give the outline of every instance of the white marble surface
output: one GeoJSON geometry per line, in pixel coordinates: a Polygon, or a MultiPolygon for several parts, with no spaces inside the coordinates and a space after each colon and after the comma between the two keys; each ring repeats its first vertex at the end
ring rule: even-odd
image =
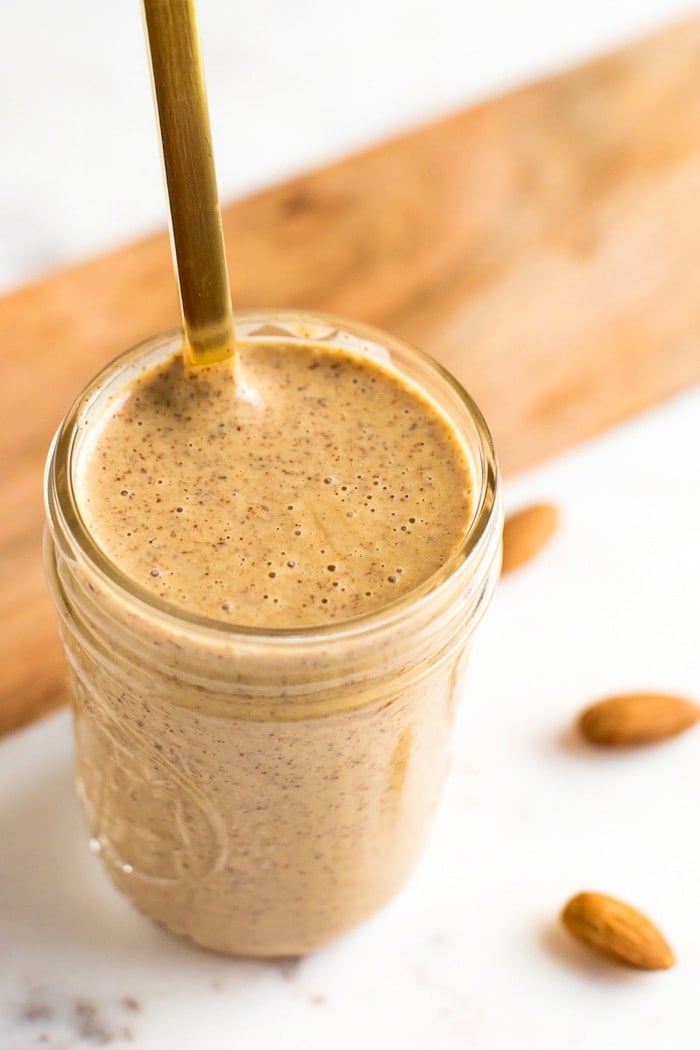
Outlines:
{"type": "Polygon", "coordinates": [[[560,532],[540,559],[502,582],[483,630],[456,725],[452,766],[427,851],[408,887],[381,914],[344,939],[300,962],[261,964],[214,957],[174,940],[137,915],[107,882],[88,847],[72,789],[70,728],[65,713],[0,742],[0,1047],[4,1050],[86,1050],[100,1044],[144,1050],[313,1050],[400,1047],[404,1050],[620,1050],[698,1050],[697,990],[700,982],[700,837],[697,832],[700,729],[658,747],[624,754],[599,753],[581,744],[570,727],[582,705],[615,689],[660,688],[700,697],[699,636],[700,626],[700,392],[698,388],[508,485],[510,508],[535,499],[555,500],[564,513],[560,532]],[[570,893],[593,887],[626,898],[655,916],[678,952],[677,969],[659,974],[636,974],[590,958],[560,930],[556,914],[570,893]]]}
{"type": "MultiPolygon", "coordinates": [[[[253,189],[530,78],[569,65],[697,8],[691,0],[597,0],[574,4],[546,0],[344,0],[257,0],[242,4],[226,0],[198,0],[221,190],[225,199],[253,189]]],[[[0,291],[164,225],[164,200],[138,1],[94,0],[4,0],[0,5],[0,116],[2,135],[0,174],[0,291]]]]}

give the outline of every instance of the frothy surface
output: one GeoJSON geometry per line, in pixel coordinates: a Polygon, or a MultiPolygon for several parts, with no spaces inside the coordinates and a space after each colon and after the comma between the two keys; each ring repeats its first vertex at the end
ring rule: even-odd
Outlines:
{"type": "Polygon", "coordinates": [[[448,422],[430,401],[379,364],[336,349],[257,343],[240,346],[235,375],[226,365],[185,372],[179,355],[137,379],[96,423],[77,483],[78,503],[88,527],[102,549],[129,577],[166,601],[213,619],[250,626],[295,627],[344,620],[381,608],[426,580],[444,563],[465,536],[472,510],[472,479],[464,452],[448,422]]]}

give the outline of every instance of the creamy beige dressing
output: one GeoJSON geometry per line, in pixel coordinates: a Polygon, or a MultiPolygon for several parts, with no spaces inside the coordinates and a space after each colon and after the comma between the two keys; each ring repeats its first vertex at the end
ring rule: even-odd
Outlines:
{"type": "MultiPolygon", "coordinates": [[[[242,954],[279,955],[303,952],[348,929],[386,901],[404,880],[420,849],[440,789],[469,622],[462,610],[469,588],[435,604],[413,625],[370,638],[289,652],[279,640],[245,651],[235,639],[214,645],[177,631],[142,605],[132,611],[76,560],[60,566],[79,611],[65,634],[74,703],[79,783],[96,843],[112,878],[146,914],[209,948],[242,954]]],[[[472,517],[472,476],[459,437],[437,406],[384,366],[335,348],[256,343],[241,347],[235,375],[224,365],[186,374],[178,357],[142,375],[91,412],[74,479],[81,512],[94,539],[123,572],[160,598],[218,621],[275,628],[337,622],[380,608],[428,579],[461,543],[472,517]]]]}
{"type": "Polygon", "coordinates": [[[123,572],[161,598],[209,618],[250,626],[293,627],[348,619],[382,607],[419,585],[443,565],[465,534],[471,510],[471,480],[464,453],[440,412],[416,389],[371,360],[328,349],[260,344],[241,347],[235,373],[227,364],[186,372],[179,356],[141,377],[97,425],[78,485],[79,504],[92,536],[123,572]]]}

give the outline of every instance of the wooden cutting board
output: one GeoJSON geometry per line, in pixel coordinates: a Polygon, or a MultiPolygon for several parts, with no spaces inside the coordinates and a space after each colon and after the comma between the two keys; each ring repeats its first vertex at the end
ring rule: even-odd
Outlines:
{"type": "MultiPolygon", "coordinates": [[[[424,347],[451,369],[476,397],[491,424],[506,473],[525,468],[700,378],[700,19],[695,19],[618,53],[462,113],[227,207],[225,222],[235,304],[320,308],[376,323],[424,347]]],[[[0,331],[5,352],[0,397],[0,580],[0,733],[29,722],[63,702],[63,660],[41,570],[41,471],[50,437],[78,390],[108,358],[145,336],[178,323],[167,236],[160,234],[0,299],[0,331]]]]}

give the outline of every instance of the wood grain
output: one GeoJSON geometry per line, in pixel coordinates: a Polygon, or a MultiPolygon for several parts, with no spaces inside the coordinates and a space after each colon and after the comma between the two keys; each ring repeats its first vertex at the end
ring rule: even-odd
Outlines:
{"type": "MultiPolygon", "coordinates": [[[[423,346],[450,368],[476,396],[491,424],[505,472],[519,471],[700,378],[700,19],[695,19],[618,53],[473,109],[230,206],[224,214],[235,303],[320,308],[376,323],[423,346]]],[[[0,479],[0,733],[28,722],[62,702],[62,660],[40,566],[42,464],[51,434],[81,385],[111,356],[147,335],[177,323],[177,307],[166,236],[161,234],[0,299],[0,330],[5,348],[0,405],[0,441],[4,466],[0,479]]]]}

